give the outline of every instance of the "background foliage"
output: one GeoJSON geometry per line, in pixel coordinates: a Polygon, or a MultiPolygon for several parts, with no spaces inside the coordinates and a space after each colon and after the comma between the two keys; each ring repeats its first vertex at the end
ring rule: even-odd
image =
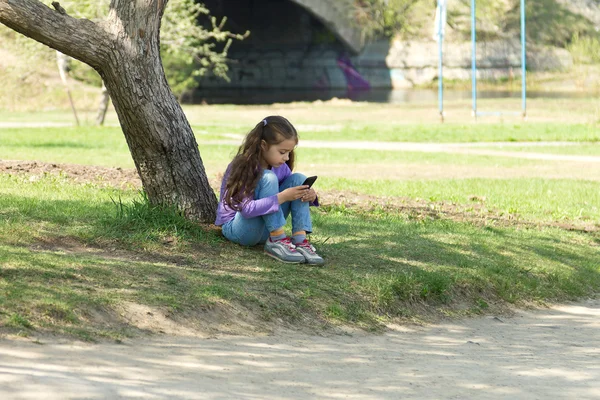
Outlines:
{"type": "MultiPolygon", "coordinates": [[[[355,11],[357,23],[364,28],[369,38],[398,37],[405,39],[417,37],[422,38],[430,38],[433,33],[433,24],[437,0],[355,0],[355,11]]],[[[527,39],[530,43],[538,45],[549,45],[566,47],[576,38],[597,41],[599,36],[590,15],[584,15],[583,11],[579,12],[565,3],[554,0],[526,0],[527,39]]],[[[520,0],[476,0],[477,38],[481,41],[520,37],[520,0]]],[[[469,40],[471,33],[471,0],[447,0],[448,28],[447,36],[449,40],[469,40]]]]}
{"type": "MultiPolygon", "coordinates": [[[[178,97],[198,86],[196,78],[210,71],[220,78],[227,79],[227,52],[233,40],[242,40],[249,35],[249,31],[243,34],[233,34],[225,29],[226,18],[218,22],[202,3],[197,3],[193,0],[171,0],[168,4],[161,24],[161,55],[166,75],[172,90],[178,97]]],[[[28,64],[51,64],[55,58],[55,51],[41,44],[15,33],[0,25],[0,36],[5,46],[26,60],[28,64]]],[[[71,16],[78,18],[87,18],[97,22],[108,14],[110,0],[62,0],[61,4],[71,16]]],[[[101,86],[101,79],[92,68],[76,60],[72,60],[70,73],[73,78],[97,86],[101,86]]],[[[50,0],[44,0],[45,4],[52,8],[50,0]]]]}

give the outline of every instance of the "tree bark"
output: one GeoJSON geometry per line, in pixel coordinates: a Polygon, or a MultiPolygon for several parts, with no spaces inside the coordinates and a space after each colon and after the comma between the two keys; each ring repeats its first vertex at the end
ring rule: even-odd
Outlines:
{"type": "Polygon", "coordinates": [[[168,85],[161,62],[159,47],[160,23],[167,0],[133,0],[127,1],[111,0],[108,18],[100,23],[94,23],[85,19],[77,19],[49,8],[36,0],[0,0],[0,22],[25,35],[88,64],[99,72],[108,90],[145,191],[152,204],[174,205],[190,219],[208,222],[214,222],[217,201],[214,193],[208,182],[195,137],[184,113],[168,85]]]}

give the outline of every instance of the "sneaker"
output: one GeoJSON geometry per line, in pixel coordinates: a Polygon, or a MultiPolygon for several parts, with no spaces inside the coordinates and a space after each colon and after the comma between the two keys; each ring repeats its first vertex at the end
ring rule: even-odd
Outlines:
{"type": "Polygon", "coordinates": [[[304,256],[307,264],[316,265],[324,265],[324,259],[316,253],[316,250],[306,239],[302,242],[296,244],[296,251],[304,256]]]}
{"type": "Polygon", "coordinates": [[[264,252],[268,255],[280,261],[287,263],[301,263],[305,262],[304,256],[296,250],[296,246],[293,245],[290,238],[286,237],[286,238],[274,241],[272,241],[270,237],[266,242],[264,248],[264,252]]]}

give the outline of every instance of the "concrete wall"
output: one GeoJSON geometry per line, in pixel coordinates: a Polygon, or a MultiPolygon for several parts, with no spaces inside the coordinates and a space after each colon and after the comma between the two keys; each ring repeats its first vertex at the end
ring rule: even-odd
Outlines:
{"type": "MultiPolygon", "coordinates": [[[[205,79],[201,85],[208,88],[225,87],[229,88],[294,89],[346,89],[346,80],[336,61],[337,57],[345,50],[339,45],[322,45],[309,48],[305,50],[299,49],[262,50],[256,49],[238,50],[230,55],[238,61],[231,65],[230,83],[214,79],[205,79]]],[[[408,42],[381,42],[368,44],[358,56],[350,57],[358,72],[375,88],[407,88],[432,82],[438,78],[438,52],[436,42],[408,42]]],[[[506,42],[480,43],[477,48],[477,73],[479,79],[496,79],[510,77],[519,77],[521,73],[521,50],[519,42],[506,42]]],[[[471,43],[465,42],[446,45],[444,56],[444,79],[471,80],[471,43]]],[[[527,55],[528,70],[563,70],[572,67],[572,57],[566,50],[547,47],[529,51],[527,55]]]]}
{"type": "MultiPolygon", "coordinates": [[[[363,46],[361,42],[348,39],[357,32],[344,31],[342,14],[348,16],[348,0],[205,0],[206,4],[215,15],[228,15],[227,28],[235,32],[251,31],[250,37],[242,42],[235,42],[231,47],[228,57],[234,61],[230,65],[230,83],[207,75],[201,82],[201,87],[207,89],[345,89],[347,85],[345,77],[337,64],[337,58],[343,54],[349,55],[358,72],[375,88],[408,88],[436,80],[438,73],[438,56],[437,43],[430,41],[381,41],[363,46]],[[361,48],[356,55],[352,51],[361,48]]],[[[521,50],[519,41],[486,42],[479,42],[477,50],[478,78],[520,77],[521,50]]],[[[471,43],[446,43],[444,51],[444,74],[447,79],[471,79],[471,43]]],[[[551,48],[530,48],[527,53],[529,70],[553,70],[569,68],[572,64],[571,55],[564,50],[551,48]]]]}
{"type": "MultiPolygon", "coordinates": [[[[369,71],[375,63],[375,68],[387,68],[391,77],[390,81],[393,88],[407,88],[431,82],[438,79],[438,43],[431,41],[427,42],[411,41],[394,41],[391,45],[369,44],[357,59],[355,64],[361,73],[369,76],[369,71]],[[385,60],[385,66],[377,65],[383,56],[385,60]]],[[[479,79],[496,79],[510,77],[517,77],[521,75],[521,46],[518,40],[507,41],[481,42],[477,44],[477,75],[479,79]]],[[[467,80],[471,79],[471,43],[466,41],[461,43],[446,43],[444,47],[444,78],[449,79],[467,80]]],[[[569,69],[572,65],[572,58],[569,52],[563,49],[547,47],[528,48],[527,55],[527,69],[536,71],[569,69]]]]}

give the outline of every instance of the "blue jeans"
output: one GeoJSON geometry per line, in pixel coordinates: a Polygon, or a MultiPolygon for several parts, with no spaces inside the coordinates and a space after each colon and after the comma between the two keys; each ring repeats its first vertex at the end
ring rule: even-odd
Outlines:
{"type": "MultiPolygon", "coordinates": [[[[310,217],[309,202],[302,202],[300,198],[291,202],[281,203],[278,212],[251,218],[245,218],[238,211],[233,220],[226,223],[222,226],[222,232],[225,237],[232,242],[247,246],[253,246],[260,243],[264,243],[269,237],[270,232],[283,227],[290,212],[292,216],[292,232],[305,231],[308,233],[312,231],[312,222],[310,217]]],[[[254,198],[257,199],[273,196],[290,187],[299,186],[303,183],[306,178],[303,174],[295,173],[284,180],[280,186],[277,176],[270,170],[264,170],[262,176],[257,185],[254,198]]]]}

